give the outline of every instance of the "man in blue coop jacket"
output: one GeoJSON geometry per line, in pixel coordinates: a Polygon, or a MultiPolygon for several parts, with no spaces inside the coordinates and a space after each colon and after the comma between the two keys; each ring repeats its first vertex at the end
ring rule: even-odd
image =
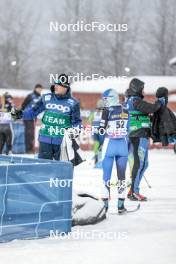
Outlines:
{"type": "Polygon", "coordinates": [[[51,86],[51,92],[46,94],[42,95],[40,100],[36,104],[30,108],[23,111],[21,110],[16,110],[11,114],[16,118],[22,118],[25,120],[31,119],[35,119],[40,113],[44,112],[42,120],[42,125],[40,129],[39,136],[39,140],[40,144],[39,149],[39,158],[47,159],[51,159],[60,160],[60,148],[64,134],[65,129],[73,129],[72,131],[73,135],[77,130],[73,128],[80,128],[81,123],[80,112],[80,106],[79,101],[72,97],[71,94],[70,84],[68,80],[68,76],[64,74],[61,74],[55,84],[51,86]]]}

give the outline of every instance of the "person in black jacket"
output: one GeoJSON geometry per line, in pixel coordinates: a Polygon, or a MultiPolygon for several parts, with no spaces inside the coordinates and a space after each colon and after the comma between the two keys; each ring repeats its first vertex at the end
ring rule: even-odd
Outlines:
{"type": "Polygon", "coordinates": [[[126,102],[126,106],[130,114],[129,142],[130,147],[129,154],[129,158],[130,164],[132,163],[131,169],[132,181],[131,188],[128,194],[128,199],[135,200],[146,201],[147,199],[146,197],[140,194],[139,186],[144,173],[148,166],[148,153],[149,139],[151,136],[151,123],[149,114],[157,112],[161,106],[161,102],[157,100],[154,104],[144,101],[144,97],[143,93],[144,87],[144,82],[135,78],[130,81],[129,89],[126,91],[126,95],[127,99],[126,102]]]}
{"type": "MultiPolygon", "coordinates": [[[[25,136],[25,143],[26,153],[30,154],[33,153],[34,153],[34,149],[35,131],[35,120],[24,120],[25,136]]],[[[27,96],[22,104],[21,110],[26,110],[32,107],[39,101],[41,97],[41,93],[43,89],[42,85],[40,84],[36,84],[32,93],[31,93],[27,96]]]]}
{"type": "Polygon", "coordinates": [[[176,117],[172,111],[167,107],[168,101],[168,89],[164,87],[161,87],[157,89],[156,96],[158,99],[163,101],[161,108],[154,114],[152,121],[152,137],[154,142],[161,142],[163,146],[167,146],[170,143],[175,143],[176,141],[176,117]],[[164,101],[163,99],[164,97],[164,101]]]}

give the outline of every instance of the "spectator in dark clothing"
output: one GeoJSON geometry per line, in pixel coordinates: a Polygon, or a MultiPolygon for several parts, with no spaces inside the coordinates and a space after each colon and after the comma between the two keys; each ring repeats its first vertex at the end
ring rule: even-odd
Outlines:
{"type": "Polygon", "coordinates": [[[163,146],[167,146],[170,143],[176,143],[176,117],[172,111],[167,107],[168,101],[168,89],[164,87],[161,87],[157,89],[156,96],[158,99],[159,100],[162,98],[164,98],[164,100],[161,107],[154,115],[152,121],[152,137],[155,143],[156,142],[161,142],[163,146]]]}
{"type": "MultiPolygon", "coordinates": [[[[32,120],[24,120],[25,134],[25,143],[26,153],[28,153],[29,154],[34,153],[34,149],[35,133],[35,120],[31,119],[32,120]]],[[[41,97],[41,93],[43,89],[42,85],[40,84],[36,84],[34,88],[34,91],[27,96],[22,104],[22,108],[20,109],[24,110],[28,109],[32,107],[39,101],[41,97]]]]}
{"type": "Polygon", "coordinates": [[[10,113],[13,106],[12,96],[8,93],[5,93],[2,97],[0,107],[0,153],[1,155],[5,144],[6,144],[6,155],[10,154],[12,152],[13,136],[12,122],[10,113]]]}

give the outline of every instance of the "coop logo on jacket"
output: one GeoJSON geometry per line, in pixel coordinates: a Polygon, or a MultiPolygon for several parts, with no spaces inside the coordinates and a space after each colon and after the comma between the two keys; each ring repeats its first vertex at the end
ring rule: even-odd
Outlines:
{"type": "Polygon", "coordinates": [[[49,103],[47,104],[46,105],[47,110],[48,109],[52,109],[52,110],[56,109],[64,113],[69,112],[70,112],[70,107],[67,106],[54,104],[49,103]]]}

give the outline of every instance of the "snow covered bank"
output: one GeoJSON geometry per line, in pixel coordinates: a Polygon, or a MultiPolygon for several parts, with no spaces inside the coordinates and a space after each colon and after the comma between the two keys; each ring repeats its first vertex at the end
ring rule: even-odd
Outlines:
{"type": "MultiPolygon", "coordinates": [[[[141,204],[141,209],[136,213],[123,216],[109,215],[107,220],[93,226],[77,227],[73,228],[73,232],[79,234],[76,236],[72,236],[68,239],[44,239],[32,241],[15,241],[5,244],[0,244],[0,259],[2,264],[49,264],[60,264],[92,264],[115,264],[119,263],[132,264],[166,264],[175,262],[176,254],[176,220],[176,168],[175,170],[176,156],[172,150],[150,150],[150,165],[146,176],[152,186],[151,190],[147,187],[145,181],[142,182],[142,192],[149,197],[149,201],[141,204]],[[114,238],[110,237],[110,233],[114,234],[114,238]]],[[[88,162],[81,165],[75,169],[75,184],[74,188],[78,190],[86,182],[93,186],[100,180],[102,174],[101,170],[91,168],[88,162]]],[[[113,198],[117,194],[113,189],[113,198]]],[[[115,180],[115,171],[113,171],[113,176],[115,180]]]]}

